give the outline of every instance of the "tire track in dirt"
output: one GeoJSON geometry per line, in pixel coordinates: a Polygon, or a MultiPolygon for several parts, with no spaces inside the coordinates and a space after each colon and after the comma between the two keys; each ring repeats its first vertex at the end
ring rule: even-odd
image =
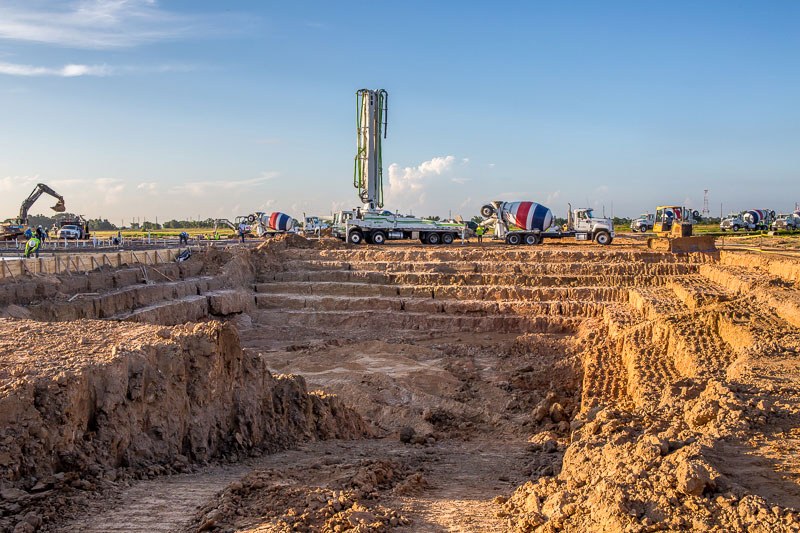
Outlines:
{"type": "Polygon", "coordinates": [[[115,532],[148,533],[174,532],[181,530],[192,517],[197,508],[230,483],[240,478],[252,469],[248,466],[237,465],[214,467],[196,473],[179,475],[137,482],[119,495],[114,506],[102,512],[71,523],[63,527],[61,531],[94,533],[115,532]]]}

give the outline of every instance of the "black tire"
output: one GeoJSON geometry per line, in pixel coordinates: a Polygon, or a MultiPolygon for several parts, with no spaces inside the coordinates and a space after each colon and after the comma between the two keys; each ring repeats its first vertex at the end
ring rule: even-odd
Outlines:
{"type": "Polygon", "coordinates": [[[732,227],[732,229],[734,232],[738,232],[740,228],[739,225],[734,224],[732,227]]]}
{"type": "Polygon", "coordinates": [[[518,245],[520,244],[522,240],[520,235],[518,234],[509,234],[506,238],[506,243],[510,245],[518,245]]]}
{"type": "Polygon", "coordinates": [[[374,231],[371,235],[372,244],[381,245],[385,244],[386,240],[386,234],[382,231],[374,231]]]}
{"type": "Polygon", "coordinates": [[[348,242],[352,244],[358,245],[364,243],[364,237],[361,231],[357,230],[350,231],[348,238],[348,242]]]}
{"type": "Polygon", "coordinates": [[[247,219],[250,224],[254,223],[255,219],[255,216],[251,214],[252,215],[249,215],[247,219]]]}
{"type": "Polygon", "coordinates": [[[648,229],[646,225],[642,225],[640,228],[640,232],[643,233],[647,232],[648,229]]]}
{"type": "Polygon", "coordinates": [[[453,243],[455,239],[454,234],[450,233],[444,233],[441,237],[442,243],[446,245],[449,245],[453,243]]]}
{"type": "Polygon", "coordinates": [[[595,234],[595,243],[602,245],[607,245],[611,244],[612,240],[611,236],[610,236],[609,232],[605,231],[600,231],[595,234]]]}
{"type": "Polygon", "coordinates": [[[432,233],[429,233],[426,240],[428,244],[432,245],[436,245],[440,244],[441,240],[441,238],[439,234],[435,232],[430,232],[432,233]]]}
{"type": "Polygon", "coordinates": [[[480,213],[484,218],[488,218],[492,216],[494,214],[495,210],[493,206],[488,204],[481,207],[480,213]]]}
{"type": "Polygon", "coordinates": [[[539,244],[541,242],[539,236],[535,234],[527,234],[524,239],[525,244],[527,245],[531,245],[531,246],[539,244]]]}

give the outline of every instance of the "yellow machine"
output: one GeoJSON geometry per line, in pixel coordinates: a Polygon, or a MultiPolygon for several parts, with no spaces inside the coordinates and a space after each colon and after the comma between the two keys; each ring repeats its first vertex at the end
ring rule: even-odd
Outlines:
{"type": "Polygon", "coordinates": [[[658,237],[648,239],[648,247],[652,249],[666,250],[676,253],[699,252],[716,252],[715,238],[708,236],[693,236],[693,225],[700,220],[699,213],[682,206],[658,206],[656,210],[653,230],[658,237]]]}
{"type": "Polygon", "coordinates": [[[674,234],[679,237],[692,236],[692,225],[699,220],[699,213],[682,206],[672,206],[658,206],[656,209],[653,231],[658,234],[674,234]]]}

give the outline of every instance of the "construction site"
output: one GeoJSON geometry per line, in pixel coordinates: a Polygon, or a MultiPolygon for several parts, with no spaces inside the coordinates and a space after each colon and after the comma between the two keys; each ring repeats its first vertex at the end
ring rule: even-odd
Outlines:
{"type": "Polygon", "coordinates": [[[608,247],[573,242],[532,249],[493,244],[445,248],[399,244],[361,248],[330,238],[311,240],[289,234],[256,246],[205,250],[182,262],[89,266],[63,273],[27,275],[0,281],[2,410],[0,530],[7,531],[535,531],[794,531],[800,519],[799,378],[797,352],[800,347],[800,262],[790,256],[727,251],[679,254],[651,250],[633,240],[608,247]]]}
{"type": "Polygon", "coordinates": [[[301,236],[291,215],[261,212],[220,220],[239,235],[234,239],[150,240],[97,242],[83,217],[62,225],[49,249],[28,222],[28,209],[44,192],[57,198],[56,212],[65,211],[64,197],[40,183],[5,229],[10,257],[0,257],[0,532],[147,532],[616,531],[797,531],[800,527],[800,264],[796,235],[769,231],[774,211],[756,209],[742,215],[760,240],[693,234],[700,213],[680,205],[663,205],[624,234],[591,207],[568,207],[564,224],[556,224],[552,210],[533,201],[488,201],[472,221],[421,218],[384,210],[381,141],[385,137],[388,93],[365,89],[357,92],[357,146],[354,181],[360,206],[334,213],[324,229],[320,217],[303,217],[315,225],[301,236]],[[22,258],[19,236],[27,240],[22,258]]]}

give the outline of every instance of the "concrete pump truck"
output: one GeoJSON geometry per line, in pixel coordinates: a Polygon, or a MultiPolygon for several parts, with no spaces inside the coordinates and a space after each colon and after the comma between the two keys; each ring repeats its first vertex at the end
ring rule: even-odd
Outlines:
{"type": "Polygon", "coordinates": [[[368,243],[382,245],[389,239],[417,239],[426,244],[451,244],[457,239],[471,236],[471,231],[466,224],[442,222],[397,214],[383,209],[382,138],[386,137],[388,121],[388,94],[386,90],[362,89],[356,92],[357,104],[357,149],[354,172],[354,187],[358,189],[362,207],[333,214],[332,235],[353,244],[368,243]]]}

